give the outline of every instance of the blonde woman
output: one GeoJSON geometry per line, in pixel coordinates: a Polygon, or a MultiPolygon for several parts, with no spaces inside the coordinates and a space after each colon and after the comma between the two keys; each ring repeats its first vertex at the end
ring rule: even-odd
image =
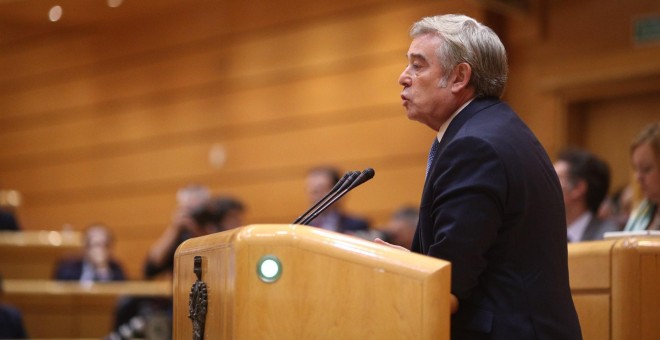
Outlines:
{"type": "Polygon", "coordinates": [[[656,122],[645,127],[635,139],[631,146],[631,157],[634,174],[644,198],[640,204],[632,213],[625,227],[624,231],[660,230],[660,211],[659,207],[660,203],[660,122],[656,122]]]}

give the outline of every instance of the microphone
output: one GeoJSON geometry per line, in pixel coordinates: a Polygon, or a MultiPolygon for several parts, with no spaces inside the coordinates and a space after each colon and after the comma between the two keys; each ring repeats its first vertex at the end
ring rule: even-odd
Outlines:
{"type": "Polygon", "coordinates": [[[345,173],[341,179],[336,183],[330,191],[310,208],[291,223],[293,224],[297,224],[301,222],[307,215],[319,206],[331,196],[336,192],[344,188],[358,177],[359,173],[358,171],[350,171],[345,173]]]}
{"type": "Polygon", "coordinates": [[[369,180],[375,176],[375,171],[371,168],[366,168],[363,172],[359,174],[356,178],[347,185],[345,184],[345,188],[341,188],[337,191],[331,195],[330,195],[328,199],[315,210],[306,218],[300,222],[300,224],[307,225],[313,220],[320,214],[342,197],[351,190],[369,180]]]}

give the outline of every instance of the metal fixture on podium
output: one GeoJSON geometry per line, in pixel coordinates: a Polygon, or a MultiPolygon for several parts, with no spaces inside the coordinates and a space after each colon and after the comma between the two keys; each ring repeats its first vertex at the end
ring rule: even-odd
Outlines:
{"type": "Polygon", "coordinates": [[[205,321],[207,310],[208,299],[206,283],[202,281],[202,256],[194,256],[194,272],[197,278],[196,282],[192,286],[189,297],[189,313],[188,317],[192,320],[193,326],[193,340],[203,340],[204,337],[205,321]]]}

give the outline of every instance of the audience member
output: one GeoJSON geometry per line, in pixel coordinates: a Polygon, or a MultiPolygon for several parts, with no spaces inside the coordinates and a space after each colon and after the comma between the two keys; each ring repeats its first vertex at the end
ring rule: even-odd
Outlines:
{"type": "Polygon", "coordinates": [[[148,252],[144,270],[144,276],[148,279],[152,278],[162,273],[171,274],[173,267],[173,258],[176,248],[184,241],[189,238],[204,235],[204,231],[195,224],[192,215],[193,211],[200,208],[210,197],[210,192],[208,188],[198,185],[189,185],[178,190],[176,195],[177,207],[173,214],[171,223],[152,246],[148,252]]]}
{"type": "MultiPolygon", "coordinates": [[[[171,230],[167,230],[164,238],[173,242],[168,243],[167,252],[168,259],[160,260],[160,266],[153,261],[154,257],[149,257],[145,266],[145,277],[151,278],[166,270],[170,275],[173,269],[174,254],[178,246],[184,241],[190,238],[202,236],[235,228],[242,225],[243,215],[245,208],[243,204],[238,200],[234,198],[226,196],[218,196],[199,203],[198,205],[190,210],[188,217],[185,217],[186,223],[179,224],[178,230],[178,234],[173,238],[166,234],[171,232],[171,230]]],[[[162,250],[152,248],[150,255],[162,250]]],[[[155,247],[163,247],[164,244],[157,243],[155,247]]],[[[159,242],[162,242],[163,238],[162,236],[159,242]]]]}
{"type": "Polygon", "coordinates": [[[112,256],[113,235],[107,227],[101,224],[93,224],[87,228],[84,234],[84,253],[81,257],[63,260],[58,263],[55,275],[55,280],[62,280],[88,282],[95,281],[118,281],[125,280],[125,275],[122,267],[112,256]]]}
{"type": "Polygon", "coordinates": [[[586,150],[576,149],[567,149],[560,153],[558,159],[553,165],[558,175],[563,194],[567,227],[567,238],[569,242],[575,242],[602,239],[605,232],[617,231],[618,227],[613,220],[601,220],[597,215],[599,209],[609,190],[610,176],[610,171],[608,166],[605,162],[586,150]]]}
{"type": "Polygon", "coordinates": [[[203,204],[197,209],[192,212],[192,217],[196,225],[206,234],[224,231],[236,228],[242,226],[243,222],[243,215],[245,211],[245,207],[239,200],[226,196],[218,196],[210,199],[203,204]]]}
{"type": "MultiPolygon", "coordinates": [[[[174,257],[176,249],[181,243],[190,238],[202,236],[235,228],[242,225],[245,207],[239,200],[226,196],[220,196],[209,198],[209,191],[204,187],[193,185],[181,189],[177,195],[179,207],[174,215],[173,222],[165,231],[150,251],[145,266],[145,275],[148,280],[162,273],[173,275],[174,257]]],[[[115,331],[111,337],[121,339],[139,336],[143,330],[131,326],[132,324],[144,325],[154,320],[171,320],[172,308],[172,299],[140,297],[122,298],[118,304],[115,319],[115,331]]]]}
{"type": "MultiPolygon", "coordinates": [[[[365,220],[355,216],[352,216],[342,211],[341,206],[341,201],[337,201],[331,206],[316,218],[310,222],[310,225],[337,232],[349,234],[363,233],[369,230],[369,223],[365,220]]],[[[309,200],[310,206],[315,204],[326,195],[341,178],[339,171],[334,167],[320,166],[311,169],[308,173],[306,179],[306,190],[309,200]]]]}
{"type": "MultiPolygon", "coordinates": [[[[23,321],[22,314],[19,309],[7,304],[0,302],[0,339],[27,339],[28,337],[23,321]]],[[[0,278],[0,298],[4,294],[4,290],[1,275],[0,278]]]]}
{"type": "Polygon", "coordinates": [[[401,246],[410,250],[419,218],[419,211],[416,207],[410,206],[404,206],[395,211],[390,218],[387,224],[383,229],[384,236],[384,240],[395,245],[401,246]]]}
{"type": "Polygon", "coordinates": [[[18,231],[21,229],[18,221],[14,215],[13,213],[0,209],[0,231],[4,230],[5,231],[18,231]]]}
{"type": "Polygon", "coordinates": [[[598,217],[603,220],[610,219],[616,223],[619,231],[624,229],[632,209],[633,190],[631,185],[626,185],[615,191],[610,197],[608,197],[604,200],[599,209],[598,217]]]}
{"type": "Polygon", "coordinates": [[[632,213],[623,231],[660,230],[660,122],[655,122],[645,127],[634,140],[631,146],[631,155],[633,168],[635,176],[644,199],[632,213]]]}

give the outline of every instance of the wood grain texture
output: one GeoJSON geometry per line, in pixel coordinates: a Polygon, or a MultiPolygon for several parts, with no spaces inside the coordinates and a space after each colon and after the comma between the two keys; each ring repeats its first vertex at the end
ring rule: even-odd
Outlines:
{"type": "Polygon", "coordinates": [[[103,338],[112,331],[114,319],[114,312],[120,298],[128,296],[170,297],[172,291],[170,282],[139,281],[99,283],[85,285],[75,282],[61,282],[29,279],[31,280],[5,280],[3,300],[20,309],[23,315],[24,324],[29,335],[33,338],[51,339],[56,338],[62,339],[103,338]]]}
{"type": "Polygon", "coordinates": [[[352,237],[315,228],[297,225],[254,225],[185,241],[177,251],[174,287],[174,338],[183,338],[192,333],[191,322],[187,319],[189,290],[195,280],[193,272],[193,258],[201,255],[203,266],[202,279],[207,283],[209,294],[206,334],[215,339],[280,339],[303,338],[326,339],[449,339],[449,267],[447,262],[395,249],[352,237]],[[257,275],[257,264],[264,255],[275,255],[281,263],[281,275],[277,281],[270,283],[262,282],[257,275]]]}
{"type": "Polygon", "coordinates": [[[608,339],[614,340],[635,339],[657,339],[660,335],[659,320],[656,312],[660,306],[660,288],[658,284],[660,277],[660,239],[656,237],[637,237],[632,236],[600,241],[582,242],[569,245],[569,267],[572,293],[585,340],[608,339]]]}
{"type": "MultiPolygon", "coordinates": [[[[403,204],[418,202],[428,144],[434,134],[432,130],[407,120],[399,102],[397,78],[405,64],[409,25],[423,15],[440,10],[480,13],[479,9],[469,2],[442,4],[432,1],[402,2],[383,0],[325,2],[313,5],[299,1],[279,1],[274,4],[250,1],[238,4],[205,0],[193,7],[170,0],[153,8],[159,15],[131,7],[134,19],[111,13],[94,23],[76,15],[77,26],[66,22],[29,38],[17,33],[18,42],[0,41],[0,102],[0,186],[20,190],[25,200],[17,212],[25,229],[59,229],[66,224],[79,231],[92,222],[104,222],[116,232],[116,253],[132,278],[141,277],[141,267],[148,248],[169,222],[177,188],[193,182],[209,186],[214,193],[235,195],[249,207],[246,222],[289,222],[305,210],[304,179],[307,169],[320,164],[333,164],[344,170],[376,168],[375,189],[347,197],[343,203],[348,210],[369,218],[376,226],[386,222],[391,211],[403,204]],[[224,152],[226,161],[213,165],[209,159],[212,149],[224,152]]],[[[28,11],[17,11],[18,17],[29,16],[28,11]]],[[[10,31],[14,21],[4,21],[10,31]]],[[[33,22],[35,31],[45,27],[33,22]]]]}

